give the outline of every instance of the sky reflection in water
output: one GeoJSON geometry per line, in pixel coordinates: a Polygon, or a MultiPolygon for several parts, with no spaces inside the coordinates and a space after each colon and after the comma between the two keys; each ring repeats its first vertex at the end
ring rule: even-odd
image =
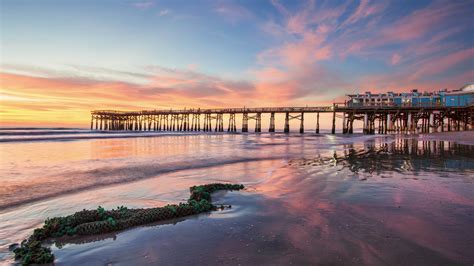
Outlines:
{"type": "MultiPolygon", "coordinates": [[[[76,153],[69,156],[81,162],[81,166],[72,165],[68,172],[72,178],[79,176],[103,188],[50,198],[5,210],[0,213],[0,226],[4,232],[1,238],[16,242],[47,216],[63,215],[85,208],[93,208],[99,204],[110,208],[119,205],[135,207],[148,207],[178,202],[187,198],[187,187],[199,183],[218,182],[243,182],[249,189],[241,192],[219,193],[214,197],[217,202],[232,204],[232,209],[163,224],[146,226],[114,234],[63,242],[62,248],[53,247],[59,263],[94,264],[114,263],[237,264],[331,264],[468,264],[474,262],[472,252],[474,245],[474,146],[443,142],[396,138],[352,138],[316,136],[293,137],[264,135],[166,137],[141,139],[122,139],[72,142],[65,144],[76,148],[76,153]],[[134,175],[137,181],[121,185],[122,176],[134,175]],[[181,166],[185,170],[160,172],[163,168],[181,166]],[[119,182],[112,186],[102,182],[102,178],[119,182]],[[24,227],[15,226],[17,220],[26,221],[24,227]],[[104,174],[98,179],[96,173],[104,174]]],[[[62,176],[58,165],[70,162],[56,158],[49,161],[55,165],[47,176],[62,176]]],[[[34,161],[40,168],[47,164],[34,161]]],[[[54,150],[55,142],[48,146],[54,150]]]]}

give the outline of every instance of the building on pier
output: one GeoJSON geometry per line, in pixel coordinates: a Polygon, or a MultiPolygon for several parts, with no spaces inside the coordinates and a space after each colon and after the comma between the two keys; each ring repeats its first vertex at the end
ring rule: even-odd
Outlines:
{"type": "Polygon", "coordinates": [[[460,89],[446,94],[445,97],[445,106],[451,107],[462,106],[468,106],[474,104],[474,84],[467,84],[460,89]]]}
{"type": "Polygon", "coordinates": [[[369,90],[363,94],[348,94],[349,99],[345,102],[348,107],[381,106],[408,107],[434,107],[438,106],[457,107],[468,106],[474,104],[474,84],[468,84],[457,90],[449,91],[445,89],[437,92],[420,92],[414,88],[411,92],[405,93],[398,93],[392,92],[372,94],[369,90]]]}

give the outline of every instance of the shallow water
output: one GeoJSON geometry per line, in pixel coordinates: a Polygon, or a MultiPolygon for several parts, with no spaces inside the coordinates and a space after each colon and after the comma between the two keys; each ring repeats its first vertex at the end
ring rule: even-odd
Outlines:
{"type": "Polygon", "coordinates": [[[188,186],[213,182],[244,183],[248,189],[240,192],[219,192],[212,198],[219,203],[231,204],[233,208],[162,224],[144,226],[113,234],[68,240],[52,247],[58,263],[91,265],[143,263],[176,264],[421,264],[437,265],[474,263],[474,168],[474,146],[436,141],[420,141],[415,138],[404,139],[396,136],[357,136],[263,134],[161,135],[142,137],[133,134],[123,138],[105,138],[100,133],[98,138],[81,131],[78,138],[38,140],[16,140],[0,144],[0,260],[11,262],[8,246],[25,238],[47,217],[66,215],[85,208],[95,208],[99,205],[111,208],[121,205],[132,207],[151,207],[180,202],[188,198],[188,186]]]}

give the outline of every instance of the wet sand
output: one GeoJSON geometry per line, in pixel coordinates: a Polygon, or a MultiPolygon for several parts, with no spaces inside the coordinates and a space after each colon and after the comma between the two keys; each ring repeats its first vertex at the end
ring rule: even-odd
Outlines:
{"type": "MultiPolygon", "coordinates": [[[[474,146],[444,141],[420,141],[416,138],[390,137],[372,137],[352,138],[328,136],[282,137],[250,137],[242,141],[239,136],[229,139],[225,137],[218,142],[230,142],[223,154],[242,157],[244,149],[262,160],[248,160],[162,173],[142,180],[103,186],[99,188],[27,203],[12,209],[0,210],[1,247],[23,238],[46,217],[69,214],[84,208],[96,208],[98,204],[110,209],[122,204],[131,207],[153,207],[183,201],[189,196],[188,186],[216,182],[243,183],[248,189],[238,192],[218,192],[213,197],[216,203],[231,204],[233,208],[159,224],[143,226],[112,234],[62,240],[52,247],[57,264],[92,265],[116,264],[121,265],[140,264],[203,265],[224,264],[241,265],[336,264],[449,265],[474,263],[474,177],[474,146]]],[[[109,156],[116,160],[127,146],[116,139],[100,143],[106,147],[115,147],[113,154],[106,148],[94,157],[97,161],[109,156]]],[[[133,156],[156,156],[155,152],[146,149],[133,156]]],[[[11,255],[5,252],[2,259],[11,262],[11,255]]],[[[131,160],[127,167],[136,163],[131,160]]],[[[142,157],[140,166],[146,161],[142,157]]]]}

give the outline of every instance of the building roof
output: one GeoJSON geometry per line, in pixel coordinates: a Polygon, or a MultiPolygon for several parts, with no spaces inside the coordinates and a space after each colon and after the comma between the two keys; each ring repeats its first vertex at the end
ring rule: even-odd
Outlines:
{"type": "Polygon", "coordinates": [[[462,87],[461,86],[461,91],[470,91],[468,92],[474,91],[474,85],[473,83],[469,84],[469,83],[467,84],[462,87]]]}

